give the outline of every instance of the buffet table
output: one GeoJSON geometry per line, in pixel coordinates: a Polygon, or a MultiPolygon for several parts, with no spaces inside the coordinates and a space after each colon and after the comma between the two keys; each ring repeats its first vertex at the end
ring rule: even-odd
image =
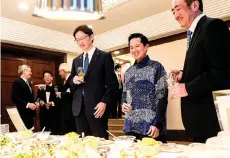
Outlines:
{"type": "Polygon", "coordinates": [[[135,142],[132,136],[122,136],[118,137],[113,141],[91,136],[88,136],[82,139],[77,134],[72,132],[67,134],[63,136],[57,136],[49,135],[49,132],[37,133],[33,133],[28,130],[28,131],[8,133],[1,137],[0,157],[11,158],[40,158],[44,157],[49,158],[114,158],[200,158],[229,158],[230,152],[230,145],[228,144],[230,141],[230,136],[226,136],[210,138],[207,142],[207,144],[194,143],[187,146],[173,143],[163,144],[154,140],[150,138],[145,138],[141,141],[135,142]]]}

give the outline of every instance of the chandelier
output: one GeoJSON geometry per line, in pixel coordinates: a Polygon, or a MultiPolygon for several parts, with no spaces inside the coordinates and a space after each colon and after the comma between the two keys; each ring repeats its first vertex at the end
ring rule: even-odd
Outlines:
{"type": "Polygon", "coordinates": [[[118,5],[127,1],[129,0],[36,0],[36,2],[33,15],[36,16],[45,18],[49,19],[64,20],[78,20],[82,21],[87,20],[98,20],[103,18],[104,16],[103,12],[104,12],[118,5]]]}

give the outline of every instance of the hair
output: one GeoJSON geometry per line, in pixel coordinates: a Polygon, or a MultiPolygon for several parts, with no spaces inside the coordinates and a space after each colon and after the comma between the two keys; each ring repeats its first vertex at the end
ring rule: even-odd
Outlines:
{"type": "Polygon", "coordinates": [[[203,4],[202,0],[185,0],[185,1],[188,7],[189,6],[195,1],[198,1],[199,3],[199,9],[202,13],[203,11],[203,4]]]}
{"type": "Polygon", "coordinates": [[[92,36],[93,32],[91,28],[86,25],[81,25],[79,26],[74,30],[73,35],[75,39],[75,34],[80,31],[81,31],[90,36],[91,34],[92,36]]]}
{"type": "Polygon", "coordinates": [[[25,70],[30,69],[30,66],[26,65],[22,65],[18,67],[18,75],[21,76],[25,70]]]}
{"type": "Polygon", "coordinates": [[[118,64],[114,67],[115,71],[120,68],[122,67],[120,66],[122,65],[118,64]]]}
{"type": "Polygon", "coordinates": [[[59,67],[59,70],[64,70],[66,72],[70,73],[71,71],[71,70],[68,64],[66,63],[61,63],[59,67]]]}
{"type": "Polygon", "coordinates": [[[130,41],[134,38],[140,38],[141,40],[141,44],[142,42],[145,47],[148,43],[149,42],[147,37],[140,33],[134,33],[130,35],[128,39],[128,44],[130,47],[130,41]]]}
{"type": "Polygon", "coordinates": [[[47,73],[51,75],[53,78],[53,75],[51,71],[47,70],[46,69],[43,73],[43,77],[44,79],[44,75],[47,73]]]}

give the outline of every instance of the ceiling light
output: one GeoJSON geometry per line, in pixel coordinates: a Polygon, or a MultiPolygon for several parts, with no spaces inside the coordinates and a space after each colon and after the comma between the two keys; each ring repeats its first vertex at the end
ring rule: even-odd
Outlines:
{"type": "Polygon", "coordinates": [[[23,10],[27,10],[29,7],[27,3],[25,2],[20,2],[18,8],[23,10]]]}
{"type": "Polygon", "coordinates": [[[96,12],[92,13],[86,12],[76,11],[68,10],[70,11],[58,10],[53,10],[43,9],[35,8],[34,11],[34,15],[49,19],[66,20],[81,20],[79,21],[88,20],[97,20],[102,18],[103,16],[104,15],[96,12]]]}
{"type": "Polygon", "coordinates": [[[89,28],[93,29],[93,26],[91,25],[87,25],[89,28]]]}
{"type": "Polygon", "coordinates": [[[130,0],[77,0],[37,0],[35,1],[34,14],[32,15],[49,19],[62,20],[78,20],[82,21],[87,20],[97,20],[105,18],[103,12],[107,11],[112,8],[122,4],[130,0]]]}
{"type": "Polygon", "coordinates": [[[89,0],[85,1],[81,0],[82,1],[76,0],[72,0],[72,2],[68,1],[59,0],[55,0],[55,3],[51,3],[51,0],[48,1],[44,0],[36,0],[36,4],[34,8],[34,14],[32,15],[49,19],[64,20],[77,20],[81,21],[88,20],[98,20],[103,18],[102,7],[101,1],[99,0],[93,1],[95,0],[89,0]]]}
{"type": "Polygon", "coordinates": [[[116,55],[120,54],[120,52],[118,51],[114,51],[115,56],[116,55]]]}

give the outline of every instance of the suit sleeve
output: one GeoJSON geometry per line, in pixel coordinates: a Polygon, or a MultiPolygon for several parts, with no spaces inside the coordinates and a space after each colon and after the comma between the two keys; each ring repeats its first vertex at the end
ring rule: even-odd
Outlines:
{"type": "Polygon", "coordinates": [[[106,103],[108,105],[109,103],[113,98],[114,95],[115,97],[118,91],[119,86],[118,83],[117,78],[114,71],[114,64],[111,54],[107,53],[105,55],[105,77],[106,87],[107,85],[106,91],[101,101],[104,103],[106,103]]]}
{"type": "Polygon", "coordinates": [[[76,60],[75,59],[77,58],[75,58],[72,63],[71,73],[69,77],[70,78],[70,82],[69,83],[70,89],[74,90],[75,89],[79,86],[77,84],[76,86],[73,82],[73,78],[75,77],[76,73],[74,72],[76,72],[75,68],[75,64],[76,60]]]}
{"type": "Polygon", "coordinates": [[[217,19],[215,20],[214,20],[208,25],[207,30],[207,35],[204,41],[205,43],[204,47],[206,59],[205,59],[209,66],[209,70],[206,72],[204,72],[188,83],[185,84],[187,92],[188,92],[188,96],[192,97],[196,97],[198,98],[212,91],[217,90],[226,89],[230,88],[230,61],[229,63],[230,55],[230,34],[229,30],[227,26],[222,20],[217,19]]]}
{"type": "Polygon", "coordinates": [[[16,81],[13,83],[12,89],[12,93],[11,98],[14,103],[18,106],[20,106],[18,105],[26,107],[28,103],[28,102],[25,101],[20,98],[20,93],[21,95],[20,88],[20,83],[16,81]]]}
{"type": "Polygon", "coordinates": [[[42,98],[41,90],[39,88],[37,92],[37,96],[36,100],[41,100],[39,101],[43,100],[44,102],[43,96],[42,98]]]}

